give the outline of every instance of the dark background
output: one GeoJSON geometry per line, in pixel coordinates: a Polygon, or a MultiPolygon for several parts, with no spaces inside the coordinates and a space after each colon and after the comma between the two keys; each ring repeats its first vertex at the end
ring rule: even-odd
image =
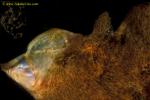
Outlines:
{"type": "MultiPolygon", "coordinates": [[[[110,14],[112,21],[113,29],[116,30],[119,25],[126,15],[129,10],[130,9],[134,6],[138,4],[146,2],[147,1],[141,0],[129,0],[131,1],[124,0],[120,0],[119,2],[115,0],[80,0],[49,0],[42,0],[40,1],[33,1],[39,3],[39,6],[35,6],[31,7],[28,6],[23,9],[23,13],[26,18],[26,26],[22,29],[23,33],[23,37],[21,38],[15,39],[0,26],[0,63],[4,63],[25,52],[26,50],[27,44],[36,36],[42,32],[43,32],[53,27],[61,28],[86,35],[90,34],[93,28],[94,23],[98,16],[103,12],[107,10],[110,14]]],[[[10,98],[16,100],[30,100],[34,99],[20,87],[5,74],[1,71],[0,72],[0,100],[6,100],[10,98]],[[4,98],[6,99],[1,99],[4,98]]],[[[6,9],[7,11],[7,7],[3,8],[5,7],[0,6],[0,18],[6,9]]]]}

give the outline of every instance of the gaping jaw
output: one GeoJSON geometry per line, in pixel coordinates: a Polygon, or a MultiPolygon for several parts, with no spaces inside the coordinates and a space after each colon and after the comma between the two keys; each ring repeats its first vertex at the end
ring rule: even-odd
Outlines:
{"type": "Polygon", "coordinates": [[[18,83],[20,84],[27,89],[30,89],[31,90],[35,83],[36,79],[35,80],[36,74],[35,76],[36,72],[35,74],[35,69],[32,68],[32,64],[31,66],[24,55],[22,55],[18,57],[9,62],[5,65],[3,66],[2,70],[8,74],[8,76],[9,76],[13,79],[18,83]]]}

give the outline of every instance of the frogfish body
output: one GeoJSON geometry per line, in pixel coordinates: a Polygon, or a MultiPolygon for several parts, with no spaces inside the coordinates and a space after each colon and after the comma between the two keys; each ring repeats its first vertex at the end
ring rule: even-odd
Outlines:
{"type": "Polygon", "coordinates": [[[89,36],[84,36],[80,34],[71,32],[63,29],[54,28],[47,31],[41,34],[31,41],[26,52],[7,63],[1,66],[2,70],[15,81],[19,84],[23,86],[36,100],[149,100],[149,93],[146,91],[150,84],[150,5],[148,4],[144,5],[144,4],[133,8],[118,28],[117,30],[113,31],[111,24],[111,19],[106,11],[101,15],[100,15],[94,26],[93,31],[89,36]]]}

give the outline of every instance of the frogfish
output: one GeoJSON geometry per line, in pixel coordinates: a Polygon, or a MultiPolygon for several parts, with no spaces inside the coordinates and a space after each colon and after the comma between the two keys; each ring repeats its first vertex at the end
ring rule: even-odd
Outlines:
{"type": "Polygon", "coordinates": [[[150,93],[147,91],[150,91],[150,3],[146,4],[141,4],[136,6],[131,9],[126,17],[122,22],[118,28],[114,31],[111,22],[111,18],[108,12],[104,12],[99,16],[94,25],[91,34],[85,36],[79,33],[75,33],[64,29],[52,28],[34,38],[29,44],[26,52],[8,62],[4,64],[1,64],[0,68],[11,78],[20,85],[36,99],[34,100],[150,100],[150,93]]]}

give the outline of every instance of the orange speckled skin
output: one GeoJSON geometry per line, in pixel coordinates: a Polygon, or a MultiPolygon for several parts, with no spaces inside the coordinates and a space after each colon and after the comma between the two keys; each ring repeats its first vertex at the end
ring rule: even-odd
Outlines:
{"type": "MultiPolygon", "coordinates": [[[[111,20],[107,12],[106,12],[99,16],[98,20],[97,20],[92,33],[88,36],[83,36],[79,34],[69,40],[68,40],[70,45],[63,51],[63,56],[58,57],[54,60],[52,65],[50,65],[54,67],[46,66],[48,70],[44,72],[44,77],[41,78],[40,74],[38,75],[39,79],[35,83],[33,87],[27,90],[38,100],[149,100],[150,94],[148,93],[150,85],[150,4],[144,4],[133,8],[129,13],[120,26],[114,33],[111,26],[111,20]]],[[[55,32],[58,30],[63,31],[60,29],[54,29],[53,32],[55,32]]]]}

